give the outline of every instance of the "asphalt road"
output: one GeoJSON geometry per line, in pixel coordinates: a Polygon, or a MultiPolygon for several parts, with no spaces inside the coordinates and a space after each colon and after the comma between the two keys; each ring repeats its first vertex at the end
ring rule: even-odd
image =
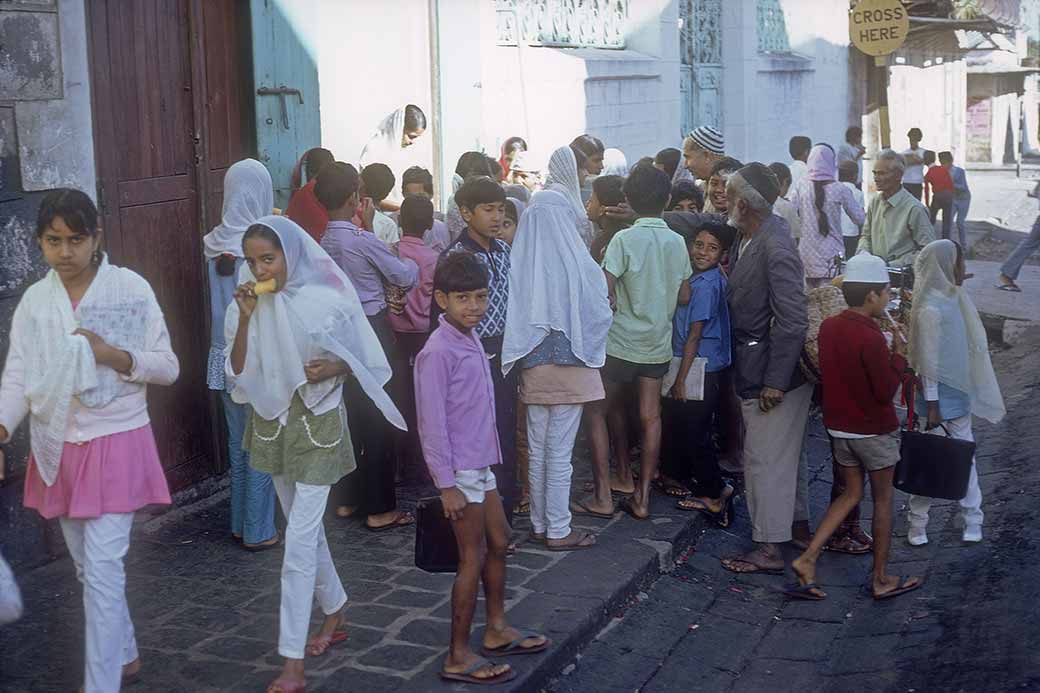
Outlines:
{"type": "MultiPolygon", "coordinates": [[[[748,547],[749,528],[742,500],[737,522],[728,531],[710,530],[701,536],[686,559],[614,619],[553,684],[554,692],[663,691],[985,691],[1040,690],[1040,524],[1037,520],[1040,434],[1040,328],[1033,328],[1012,347],[992,349],[1009,413],[999,425],[976,421],[979,466],[986,518],[984,543],[962,545],[959,514],[951,503],[934,506],[929,531],[930,545],[914,548],[906,543],[905,496],[898,494],[892,572],[926,576],[924,588],[889,602],[874,602],[861,588],[870,570],[870,558],[824,554],[818,575],[830,598],[822,603],[790,601],[776,591],[788,577],[736,576],[719,569],[717,559],[748,547]]],[[[819,518],[825,503],[829,467],[816,433],[812,440],[813,516],[819,518]]]]}

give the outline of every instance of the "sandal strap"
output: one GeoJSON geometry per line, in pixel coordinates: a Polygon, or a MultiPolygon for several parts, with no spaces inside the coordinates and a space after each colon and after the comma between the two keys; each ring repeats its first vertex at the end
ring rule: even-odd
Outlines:
{"type": "MultiPolygon", "coordinates": [[[[476,662],[462,672],[463,675],[471,676],[477,671],[486,668],[493,669],[495,665],[491,660],[484,658],[479,658],[476,662]]],[[[487,678],[492,678],[495,676],[493,675],[487,678]]]]}

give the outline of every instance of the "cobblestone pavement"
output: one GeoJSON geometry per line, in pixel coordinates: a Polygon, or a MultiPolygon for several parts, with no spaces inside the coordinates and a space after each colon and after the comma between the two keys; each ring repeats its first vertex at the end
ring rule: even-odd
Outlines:
{"type": "MultiPolygon", "coordinates": [[[[229,537],[226,494],[136,526],[127,561],[128,597],[144,666],[143,676],[129,691],[263,691],[282,665],[276,651],[278,625],[280,549],[257,554],[242,551],[229,537]]],[[[449,690],[436,676],[447,649],[450,621],[449,595],[453,575],[429,574],[413,567],[414,533],[411,529],[375,534],[364,529],[358,521],[327,518],[326,525],[333,556],[349,596],[347,611],[349,640],[321,658],[307,661],[309,690],[359,692],[449,690]]],[[[615,608],[673,564],[673,545],[685,546],[700,519],[673,509],[661,499],[654,522],[637,523],[618,513],[612,520],[576,519],[576,527],[600,531],[600,546],[576,554],[552,553],[525,543],[509,562],[507,600],[510,617],[516,624],[545,631],[555,642],[546,655],[511,662],[521,675],[505,690],[531,690],[557,672],[606,622],[615,608]]],[[[26,617],[0,631],[0,691],[74,691],[82,682],[83,619],[80,588],[67,557],[18,576],[26,602],[26,617]]],[[[421,489],[403,488],[404,507],[413,507],[421,489]]],[[[575,489],[589,477],[588,465],[576,463],[575,489]]],[[[516,535],[523,538],[530,525],[523,519],[517,521],[516,535]]],[[[481,602],[475,626],[484,623],[481,602]]]]}
{"type": "MultiPolygon", "coordinates": [[[[905,495],[896,493],[897,522],[890,568],[894,574],[926,576],[923,589],[888,602],[875,602],[862,590],[871,568],[871,558],[824,554],[818,566],[818,579],[830,597],[823,602],[789,601],[776,590],[794,577],[736,576],[721,568],[718,558],[748,548],[749,529],[745,512],[730,531],[707,530],[688,557],[609,624],[554,684],[556,693],[587,691],[867,691],[981,691],[1040,690],[1040,627],[1032,616],[1038,599],[1040,533],[1036,516],[1035,490],[1040,479],[1035,452],[1040,439],[1040,410],[1033,404],[1040,387],[1040,329],[1035,328],[1015,346],[993,356],[1010,414],[996,427],[976,419],[977,455],[986,516],[985,541],[977,546],[960,542],[961,523],[954,503],[942,502],[932,508],[928,546],[915,548],[906,544],[905,495]]],[[[820,518],[829,492],[829,466],[818,464],[818,453],[813,455],[813,518],[820,518]]],[[[871,506],[864,502],[865,527],[871,506]]],[[[788,561],[798,553],[789,548],[788,561]]]]}

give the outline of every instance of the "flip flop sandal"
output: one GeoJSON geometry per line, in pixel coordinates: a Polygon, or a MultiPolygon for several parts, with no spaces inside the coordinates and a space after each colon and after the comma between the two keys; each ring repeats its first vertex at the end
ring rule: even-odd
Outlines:
{"type": "Polygon", "coordinates": [[[733,499],[733,493],[724,500],[722,508],[718,511],[713,511],[697,498],[689,498],[680,500],[676,503],[676,507],[681,510],[689,512],[695,511],[699,512],[709,518],[720,527],[725,528],[729,526],[731,517],[731,511],[733,499]]]}
{"type": "Polygon", "coordinates": [[[518,629],[519,637],[504,645],[496,648],[489,648],[483,645],[481,649],[481,654],[486,657],[499,657],[517,655],[526,655],[540,653],[547,649],[551,644],[551,640],[546,637],[542,634],[531,630],[522,629],[518,629]],[[523,648],[522,643],[526,640],[538,637],[543,637],[543,642],[537,645],[523,648]]]}
{"type": "Polygon", "coordinates": [[[507,671],[498,675],[486,677],[479,677],[472,675],[477,671],[482,669],[494,667],[496,664],[486,659],[480,659],[461,673],[447,672],[442,670],[439,674],[442,680],[453,681],[457,681],[470,684],[483,685],[495,685],[509,681],[515,678],[517,672],[511,668],[507,671]]]}
{"type": "Polygon", "coordinates": [[[655,480],[652,485],[661,493],[669,497],[676,498],[684,498],[691,495],[690,491],[686,488],[677,483],[664,483],[659,480],[655,480]]]}
{"type": "Polygon", "coordinates": [[[545,546],[549,551],[558,552],[567,552],[571,551],[591,548],[596,545],[595,535],[589,532],[583,532],[581,537],[577,542],[569,544],[553,545],[546,542],[545,546]],[[592,542],[584,543],[591,538],[592,542]]]}
{"type": "Polygon", "coordinates": [[[250,545],[242,543],[242,547],[249,552],[258,553],[270,550],[281,546],[282,542],[282,537],[276,534],[275,541],[268,543],[262,543],[250,545]]]}
{"type": "Polygon", "coordinates": [[[317,657],[326,653],[335,645],[346,641],[350,637],[347,631],[338,630],[327,636],[321,636],[311,639],[307,644],[305,650],[305,654],[310,657],[317,657]],[[319,641],[328,641],[320,651],[317,651],[319,641]]]}
{"type": "Polygon", "coordinates": [[[909,592],[915,590],[923,585],[923,580],[919,580],[916,584],[908,585],[907,584],[911,578],[910,576],[899,576],[898,587],[892,590],[880,594],[874,593],[871,586],[870,592],[875,600],[882,600],[892,598],[909,592]]]}
{"type": "Polygon", "coordinates": [[[634,519],[640,521],[646,521],[650,519],[650,514],[643,516],[636,513],[633,507],[633,500],[631,496],[620,499],[618,503],[618,509],[627,514],[634,519]]]}
{"type": "Polygon", "coordinates": [[[741,558],[735,558],[733,559],[724,559],[720,562],[725,569],[737,574],[755,574],[784,575],[784,568],[769,568],[763,567],[741,558]],[[729,566],[740,564],[747,566],[751,566],[751,570],[741,570],[729,566]]]}
{"type": "Polygon", "coordinates": [[[590,509],[584,501],[576,500],[571,505],[570,509],[573,514],[586,515],[602,519],[613,519],[616,510],[613,510],[609,513],[604,513],[590,509]]]}
{"type": "Polygon", "coordinates": [[[415,524],[415,517],[409,512],[404,512],[395,520],[384,525],[376,527],[371,526],[366,522],[362,524],[368,531],[376,533],[404,527],[410,526],[415,524]]]}
{"type": "Polygon", "coordinates": [[[995,288],[1002,291],[1019,293],[1023,290],[1016,284],[996,284],[995,288]]]}
{"type": "Polygon", "coordinates": [[[792,583],[784,585],[781,591],[786,596],[797,599],[816,601],[821,601],[827,598],[825,594],[822,596],[813,592],[814,589],[822,592],[816,582],[803,585],[799,583],[792,583]]]}

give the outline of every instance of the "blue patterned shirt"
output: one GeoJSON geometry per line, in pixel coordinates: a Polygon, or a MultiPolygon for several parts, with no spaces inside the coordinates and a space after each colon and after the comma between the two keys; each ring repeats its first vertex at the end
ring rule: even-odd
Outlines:
{"type": "MultiPolygon", "coordinates": [[[[500,336],[504,334],[509,286],[510,256],[510,246],[497,238],[491,240],[490,249],[486,250],[469,236],[468,230],[465,230],[455,242],[445,251],[444,255],[456,252],[470,252],[489,269],[489,288],[488,309],[485,316],[475,329],[478,336],[484,338],[500,336]]],[[[432,318],[430,324],[435,324],[432,318]]]]}

